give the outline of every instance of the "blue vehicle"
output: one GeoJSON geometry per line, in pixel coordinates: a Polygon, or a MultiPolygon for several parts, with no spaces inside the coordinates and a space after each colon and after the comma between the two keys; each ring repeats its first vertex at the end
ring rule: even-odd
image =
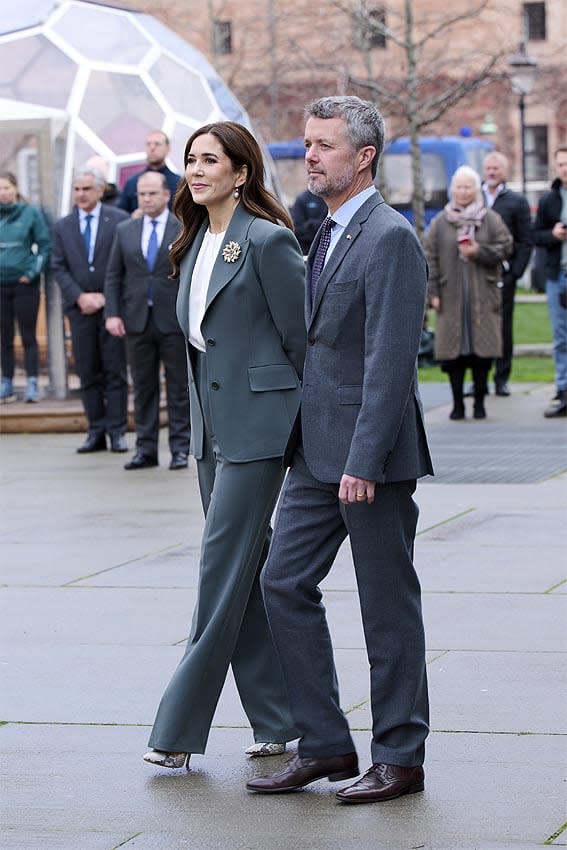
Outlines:
{"type": "MultiPolygon", "coordinates": [[[[467,135],[454,136],[422,136],[420,142],[425,199],[425,226],[447,204],[449,183],[452,175],[459,166],[468,164],[481,175],[483,158],[494,147],[491,141],[467,135]]],[[[387,202],[397,209],[413,224],[411,205],[413,187],[411,165],[410,141],[408,137],[402,137],[388,144],[383,156],[382,173],[376,180],[387,202]]],[[[305,149],[303,139],[299,138],[284,142],[275,142],[267,145],[274,162],[286,203],[291,206],[297,195],[306,188],[306,174],[304,162],[305,149]]]]}

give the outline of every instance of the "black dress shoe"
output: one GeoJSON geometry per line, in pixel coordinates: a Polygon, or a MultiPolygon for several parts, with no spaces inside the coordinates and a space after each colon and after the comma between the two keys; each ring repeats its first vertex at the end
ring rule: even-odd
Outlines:
{"type": "Polygon", "coordinates": [[[88,435],[82,446],[77,449],[77,453],[91,453],[107,450],[105,434],[101,435],[88,435]]]}
{"type": "Polygon", "coordinates": [[[187,468],[188,462],[187,455],[181,452],[177,452],[172,455],[171,461],[169,467],[170,470],[175,470],[180,469],[187,468]]]}
{"type": "Polygon", "coordinates": [[[302,758],[296,755],[289,760],[282,771],[269,775],[255,778],[247,782],[246,787],[250,790],[261,793],[280,793],[293,792],[318,779],[326,777],[332,782],[339,781],[357,776],[359,772],[357,755],[354,751],[345,755],[341,755],[317,758],[302,758]]]}
{"type": "Polygon", "coordinates": [[[129,462],[124,465],[124,469],[129,470],[133,470],[153,467],[158,466],[158,460],[156,455],[147,455],[141,452],[137,451],[129,462]]]}
{"type": "Polygon", "coordinates": [[[124,436],[122,434],[112,435],[111,433],[110,437],[111,447],[111,451],[117,453],[124,453],[129,450],[124,436]]]}
{"type": "Polygon", "coordinates": [[[486,411],[483,402],[475,402],[473,409],[473,419],[486,419],[486,411]]]}
{"type": "Polygon", "coordinates": [[[567,390],[560,390],[557,394],[551,405],[545,410],[544,414],[545,418],[550,418],[563,417],[567,416],[567,390]]]}
{"type": "Polygon", "coordinates": [[[373,765],[356,783],[337,792],[336,796],[341,802],[350,803],[369,803],[390,800],[403,795],[424,791],[424,772],[422,766],[412,767],[404,767],[377,763],[373,765]]]}
{"type": "Polygon", "coordinates": [[[495,389],[495,396],[506,397],[511,396],[511,392],[508,383],[504,383],[502,384],[496,384],[495,389]]]}

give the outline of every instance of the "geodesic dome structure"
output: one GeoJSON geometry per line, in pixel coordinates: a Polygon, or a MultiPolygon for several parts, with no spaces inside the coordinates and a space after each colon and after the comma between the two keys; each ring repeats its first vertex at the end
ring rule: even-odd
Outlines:
{"type": "Polygon", "coordinates": [[[34,122],[48,122],[56,215],[67,211],[70,201],[73,169],[94,155],[101,155],[109,164],[109,179],[120,184],[145,161],[144,141],[148,130],[161,129],[171,138],[171,168],[181,172],[185,142],[194,129],[211,121],[229,119],[251,126],[247,114],[202,54],[150,15],[85,0],[0,0],[0,131],[3,137],[0,147],[0,168],[10,167],[10,158],[15,159],[32,200],[44,200],[35,196],[33,173],[41,170],[32,140],[34,122]],[[27,140],[23,146],[16,141],[18,126],[27,140]]]}

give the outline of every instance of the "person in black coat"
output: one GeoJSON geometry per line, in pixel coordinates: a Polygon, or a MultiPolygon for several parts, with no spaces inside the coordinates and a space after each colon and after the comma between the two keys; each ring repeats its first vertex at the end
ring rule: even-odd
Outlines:
{"type": "Polygon", "coordinates": [[[555,380],[557,392],[552,404],[544,412],[545,418],[551,418],[567,416],[567,146],[562,146],[555,153],[555,163],[557,178],[552,182],[551,190],[542,197],[539,203],[533,230],[535,244],[545,249],[545,269],[548,310],[553,334],[553,353],[555,364],[555,380]]]}
{"type": "Polygon", "coordinates": [[[318,231],[321,224],[327,214],[327,205],[322,199],[306,189],[298,195],[291,209],[291,214],[294,225],[294,231],[304,255],[308,254],[313,240],[318,231]]]}
{"type": "Polygon", "coordinates": [[[75,205],[72,213],[56,221],[52,257],[52,272],[62,291],[64,309],[70,323],[76,371],[80,377],[83,407],[88,421],[88,436],[83,445],[77,449],[80,454],[106,450],[106,433],[110,438],[112,452],[124,452],[128,450],[124,436],[127,426],[127,395],[128,391],[125,340],[110,335],[104,327],[103,310],[105,302],[103,291],[104,279],[112,242],[117,225],[128,218],[126,213],[114,207],[102,205],[101,200],[105,184],[104,175],[96,169],[85,167],[76,173],[73,185],[75,205]]]}
{"type": "Polygon", "coordinates": [[[500,215],[504,221],[514,240],[513,254],[504,264],[502,298],[502,334],[503,350],[502,357],[496,358],[494,378],[496,396],[510,396],[508,383],[511,371],[513,351],[513,317],[514,301],[517,282],[527,267],[532,251],[531,215],[527,199],[522,195],[509,189],[506,184],[508,169],[508,160],[501,152],[491,152],[484,158],[483,167],[484,181],[482,187],[486,205],[500,215]]]}
{"type": "Polygon", "coordinates": [[[118,206],[136,218],[142,216],[143,212],[140,208],[137,196],[137,181],[140,174],[150,171],[156,171],[162,174],[166,179],[170,195],[168,206],[171,212],[173,206],[173,202],[179,183],[180,175],[174,172],[167,166],[166,161],[170,148],[168,136],[162,130],[153,130],[148,133],[145,143],[147,161],[146,166],[127,180],[123,188],[118,206]]]}

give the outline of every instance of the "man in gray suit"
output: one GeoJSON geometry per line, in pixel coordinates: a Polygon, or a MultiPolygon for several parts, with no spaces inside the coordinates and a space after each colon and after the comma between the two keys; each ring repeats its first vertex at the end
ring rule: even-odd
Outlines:
{"type": "Polygon", "coordinates": [[[176,303],[179,283],[169,278],[172,270],[169,260],[169,248],[179,232],[179,222],[168,210],[170,194],[165,177],[160,172],[147,171],[139,177],[137,183],[137,196],[143,216],[125,222],[117,228],[105,279],[105,307],[106,329],[115,337],[126,337],[133,379],[136,428],[136,453],[125,466],[128,471],[158,466],[160,383],[160,363],[164,366],[166,381],[170,454],[170,470],[186,468],[190,434],[187,367],[184,338],[176,318],[176,303]]]}
{"type": "Polygon", "coordinates": [[[301,732],[298,751],[281,772],[248,781],[248,789],[263,793],[292,792],[324,776],[334,781],[358,775],[358,761],[347,721],[341,710],[330,636],[318,586],[329,571],[342,541],[349,535],[356,574],[369,661],[372,716],[372,766],[360,780],[336,794],[341,801],[355,803],[382,801],[424,789],[424,744],[428,731],[428,702],[420,587],[412,561],[418,510],[412,498],[418,478],[432,472],[417,384],[417,356],[424,312],[427,271],[423,252],[409,223],[385,203],[372,183],[384,142],[384,121],[374,105],[354,97],[323,98],[309,107],[305,135],[309,190],[325,199],[330,212],[311,248],[307,264],[306,314],[308,337],[299,424],[287,450],[291,467],[281,498],[270,553],[262,578],[267,612],[289,692],[293,721],[301,732]]]}
{"type": "Polygon", "coordinates": [[[75,174],[73,189],[75,207],[70,214],[58,220],[55,227],[51,264],[54,276],[61,289],[64,309],[70,323],[76,371],[80,379],[82,401],[88,424],[88,436],[77,452],[83,454],[107,450],[106,433],[110,438],[111,450],[119,453],[129,451],[124,437],[127,426],[127,403],[128,389],[125,345],[123,340],[111,336],[105,329],[103,315],[104,300],[103,283],[110,250],[116,227],[128,217],[126,212],[100,204],[106,182],[104,176],[96,168],[84,167],[75,174]]]}

